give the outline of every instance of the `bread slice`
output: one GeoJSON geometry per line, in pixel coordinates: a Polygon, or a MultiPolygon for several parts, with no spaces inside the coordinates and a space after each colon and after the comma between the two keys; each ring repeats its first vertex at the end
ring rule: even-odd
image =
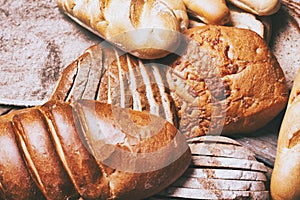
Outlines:
{"type": "Polygon", "coordinates": [[[151,198],[149,199],[180,199],[184,198],[191,199],[261,199],[269,199],[269,191],[267,190],[266,183],[267,180],[266,175],[267,168],[261,163],[252,158],[247,156],[243,158],[238,154],[243,154],[248,152],[253,155],[250,151],[243,147],[236,141],[224,136],[205,136],[201,137],[195,138],[189,140],[189,145],[197,144],[191,148],[192,156],[192,163],[184,174],[169,187],[159,193],[151,198]],[[210,154],[206,156],[196,153],[204,149],[200,146],[204,144],[215,144],[210,147],[210,154]],[[222,154],[219,154],[220,150],[219,145],[226,145],[228,149],[232,148],[231,152],[224,150],[222,154]],[[232,152],[236,152],[233,155],[232,152]]]}
{"type": "Polygon", "coordinates": [[[266,176],[264,172],[253,171],[241,170],[236,169],[234,170],[230,168],[226,169],[212,168],[191,168],[191,167],[184,173],[183,177],[187,179],[192,177],[195,178],[219,179],[228,180],[235,180],[256,181],[262,181],[266,182],[267,181],[266,176]]]}
{"type": "MultiPolygon", "coordinates": [[[[188,188],[175,187],[171,187],[167,189],[169,190],[164,190],[163,192],[159,193],[161,196],[165,196],[178,198],[197,199],[202,200],[206,199],[208,200],[229,199],[250,199],[261,200],[265,200],[269,198],[269,193],[266,189],[266,191],[239,191],[207,190],[203,190],[188,188]]],[[[154,198],[152,199],[150,197],[150,200],[155,200],[158,198],[154,198]]],[[[158,199],[162,199],[163,198],[159,198],[158,199]]]]}

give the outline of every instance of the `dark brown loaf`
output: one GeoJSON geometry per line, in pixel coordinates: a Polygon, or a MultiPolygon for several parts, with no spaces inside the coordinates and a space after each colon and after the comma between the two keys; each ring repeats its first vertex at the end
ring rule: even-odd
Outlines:
{"type": "Polygon", "coordinates": [[[42,106],[18,111],[1,117],[0,130],[0,142],[1,146],[0,153],[0,194],[2,199],[65,199],[71,197],[89,199],[141,199],[158,192],[176,180],[185,170],[188,166],[191,158],[190,151],[184,137],[178,131],[174,126],[158,117],[142,112],[119,108],[93,101],[86,100],[70,104],[54,101],[49,102],[42,106]],[[13,168],[15,173],[10,173],[13,168]]]}
{"type": "Polygon", "coordinates": [[[277,151],[274,168],[271,179],[271,192],[273,200],[296,200],[300,199],[300,178],[299,174],[300,170],[300,125],[299,121],[300,117],[299,113],[300,107],[300,72],[298,69],[298,74],[296,77],[289,99],[288,105],[281,126],[279,134],[277,151]]]}

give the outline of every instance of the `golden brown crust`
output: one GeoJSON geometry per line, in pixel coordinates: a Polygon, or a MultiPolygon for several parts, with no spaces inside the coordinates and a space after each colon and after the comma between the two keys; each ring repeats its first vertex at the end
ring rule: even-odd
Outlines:
{"type": "Polygon", "coordinates": [[[128,109],[124,109],[99,102],[87,101],[81,100],[75,107],[85,128],[85,136],[89,142],[89,147],[93,152],[99,164],[105,167],[110,183],[111,192],[113,197],[116,196],[122,199],[130,199],[134,197],[138,199],[153,195],[173,182],[185,171],[190,162],[190,151],[185,141],[185,137],[172,125],[159,117],[151,115],[147,112],[139,112],[128,109]],[[103,139],[103,142],[93,143],[91,138],[95,137],[93,133],[93,122],[88,119],[91,118],[98,119],[98,126],[103,128],[99,130],[100,135],[96,136],[103,139]],[[108,131],[115,136],[105,142],[106,134],[103,129],[110,130],[108,131]]]}
{"type": "Polygon", "coordinates": [[[56,142],[56,148],[60,150],[59,155],[76,189],[83,198],[92,199],[100,198],[101,199],[105,199],[109,197],[110,193],[108,183],[108,181],[101,170],[98,166],[96,161],[92,155],[85,146],[80,137],[82,129],[76,120],[74,111],[70,105],[64,103],[54,102],[47,102],[41,109],[47,119],[48,126],[52,128],[51,133],[53,138],[57,138],[56,142]]]}
{"type": "Polygon", "coordinates": [[[71,196],[75,191],[72,185],[68,176],[64,170],[56,153],[52,144],[48,130],[42,115],[38,109],[31,109],[17,114],[13,117],[13,121],[16,132],[17,140],[21,147],[28,168],[35,182],[44,195],[48,199],[61,199],[67,196],[71,196]]]}
{"type": "Polygon", "coordinates": [[[95,101],[83,100],[73,105],[57,101],[48,102],[43,106],[25,109],[0,118],[0,144],[3,144],[4,149],[0,148],[0,197],[12,199],[20,199],[24,198],[35,199],[41,197],[40,190],[47,199],[64,199],[70,197],[81,197],[87,199],[142,199],[154,194],[166,187],[177,179],[187,168],[191,159],[191,154],[184,136],[171,124],[162,119],[147,112],[141,112],[124,109],[95,101]],[[10,169],[16,169],[15,174],[11,174],[10,169]],[[25,165],[21,157],[24,157],[25,165]],[[18,181],[21,176],[22,182],[18,181]]]}
{"type": "Polygon", "coordinates": [[[152,0],[148,1],[139,1],[133,0],[129,1],[115,0],[111,1],[103,0],[104,1],[92,0],[89,1],[85,0],[78,1],[70,0],[58,0],[57,2],[60,8],[65,11],[68,15],[80,24],[105,39],[113,43],[120,48],[141,58],[151,59],[165,56],[176,49],[180,42],[180,36],[178,33],[187,28],[188,24],[188,19],[185,7],[182,1],[165,0],[157,1],[152,0]],[[144,38],[146,34],[148,38],[144,38]]]}
{"type": "Polygon", "coordinates": [[[274,168],[272,175],[271,182],[271,192],[273,200],[282,200],[284,199],[295,200],[300,198],[300,188],[299,190],[300,182],[299,174],[300,168],[300,126],[299,121],[300,99],[300,72],[298,69],[298,75],[297,75],[290,95],[289,100],[282,124],[280,130],[278,141],[278,145],[274,168]],[[281,183],[284,179],[284,184],[281,183]]]}
{"type": "Polygon", "coordinates": [[[203,26],[187,30],[185,34],[190,37],[192,41],[184,54],[177,60],[173,64],[168,77],[168,80],[173,97],[179,111],[180,121],[180,129],[189,136],[196,136],[211,133],[220,134],[220,129],[222,129],[222,134],[248,133],[263,126],[279,113],[286,106],[288,93],[283,72],[275,58],[261,37],[252,31],[229,27],[213,26],[203,26]],[[213,125],[211,122],[213,116],[216,119],[213,125]],[[214,82],[211,85],[209,81],[214,82]],[[222,121],[224,120],[224,128],[222,121]]]}
{"type": "Polygon", "coordinates": [[[10,199],[14,200],[25,199],[43,199],[43,196],[39,192],[28,171],[26,168],[26,165],[23,159],[15,138],[15,133],[11,122],[6,120],[0,119],[0,173],[0,199],[10,199]]]}

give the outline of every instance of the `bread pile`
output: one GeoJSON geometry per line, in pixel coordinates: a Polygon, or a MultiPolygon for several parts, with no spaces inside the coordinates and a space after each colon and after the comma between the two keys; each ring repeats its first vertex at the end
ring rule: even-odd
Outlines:
{"type": "Polygon", "coordinates": [[[187,43],[179,55],[174,54],[161,60],[152,61],[140,60],[105,43],[100,44],[90,48],[76,61],[69,65],[61,77],[51,99],[68,101],[77,100],[82,98],[95,100],[141,111],[146,111],[164,118],[178,127],[181,132],[189,138],[209,134],[236,134],[252,132],[263,126],[276,116],[286,105],[288,94],[284,76],[281,68],[262,38],[253,32],[248,30],[222,26],[207,25],[202,27],[191,28],[185,32],[187,43]]]}
{"type": "MultiPolygon", "coordinates": [[[[266,167],[255,159],[254,155],[229,138],[205,135],[235,134],[250,133],[264,126],[285,108],[288,98],[288,90],[284,74],[279,64],[266,43],[270,38],[269,21],[265,20],[259,21],[256,15],[265,16],[277,12],[280,6],[280,1],[262,1],[230,0],[231,4],[240,8],[227,7],[228,3],[224,0],[202,1],[176,1],[168,0],[136,1],[58,0],[58,6],[77,22],[109,42],[105,41],[90,48],[81,56],[64,70],[49,102],[44,105],[26,109],[0,117],[0,143],[4,148],[0,148],[0,197],[4,199],[34,199],[38,198],[55,199],[81,198],[86,199],[141,199],[157,194],[151,199],[161,199],[167,197],[197,199],[269,199],[269,193],[266,187],[266,167]],[[243,16],[251,21],[251,26],[246,26],[235,16],[243,16]],[[10,173],[13,168],[15,174],[10,173]],[[18,181],[21,176],[23,181],[18,181]]],[[[299,197],[298,191],[292,186],[287,188],[283,194],[277,194],[276,186],[272,186],[274,197],[291,195],[294,199],[299,197]]],[[[288,150],[297,147],[299,136],[293,132],[289,139],[288,150]]],[[[279,181],[283,164],[275,167],[273,183],[279,181]]],[[[299,177],[284,174],[291,184],[298,184],[299,177]]],[[[291,174],[297,173],[298,163],[291,168],[291,174]]],[[[284,153],[279,145],[279,161],[284,153]]]]}

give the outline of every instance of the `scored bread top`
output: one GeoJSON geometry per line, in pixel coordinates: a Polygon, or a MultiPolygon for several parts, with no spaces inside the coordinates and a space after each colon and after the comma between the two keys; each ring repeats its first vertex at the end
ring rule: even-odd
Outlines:
{"type": "Polygon", "coordinates": [[[143,199],[163,189],[176,180],[186,169],[190,163],[191,155],[184,136],[170,123],[157,116],[151,115],[147,112],[134,111],[94,101],[82,100],[73,104],[57,101],[49,101],[44,105],[17,111],[0,117],[0,144],[4,144],[5,149],[0,149],[1,154],[0,159],[5,165],[0,164],[0,197],[6,199],[21,199],[25,197],[33,199],[54,199],[77,198],[81,197],[85,199],[143,199]],[[12,175],[10,169],[16,169],[16,173],[12,175]],[[25,179],[18,183],[20,177],[25,179]]]}
{"type": "Polygon", "coordinates": [[[165,56],[176,49],[178,47],[180,40],[180,36],[178,33],[187,28],[188,24],[188,18],[185,7],[182,1],[165,0],[157,1],[153,0],[149,1],[109,0],[111,1],[103,0],[89,0],[91,1],[84,0],[80,1],[70,0],[58,0],[57,2],[59,7],[68,15],[80,24],[101,37],[113,43],[120,48],[133,54],[137,57],[151,59],[165,56]]]}

